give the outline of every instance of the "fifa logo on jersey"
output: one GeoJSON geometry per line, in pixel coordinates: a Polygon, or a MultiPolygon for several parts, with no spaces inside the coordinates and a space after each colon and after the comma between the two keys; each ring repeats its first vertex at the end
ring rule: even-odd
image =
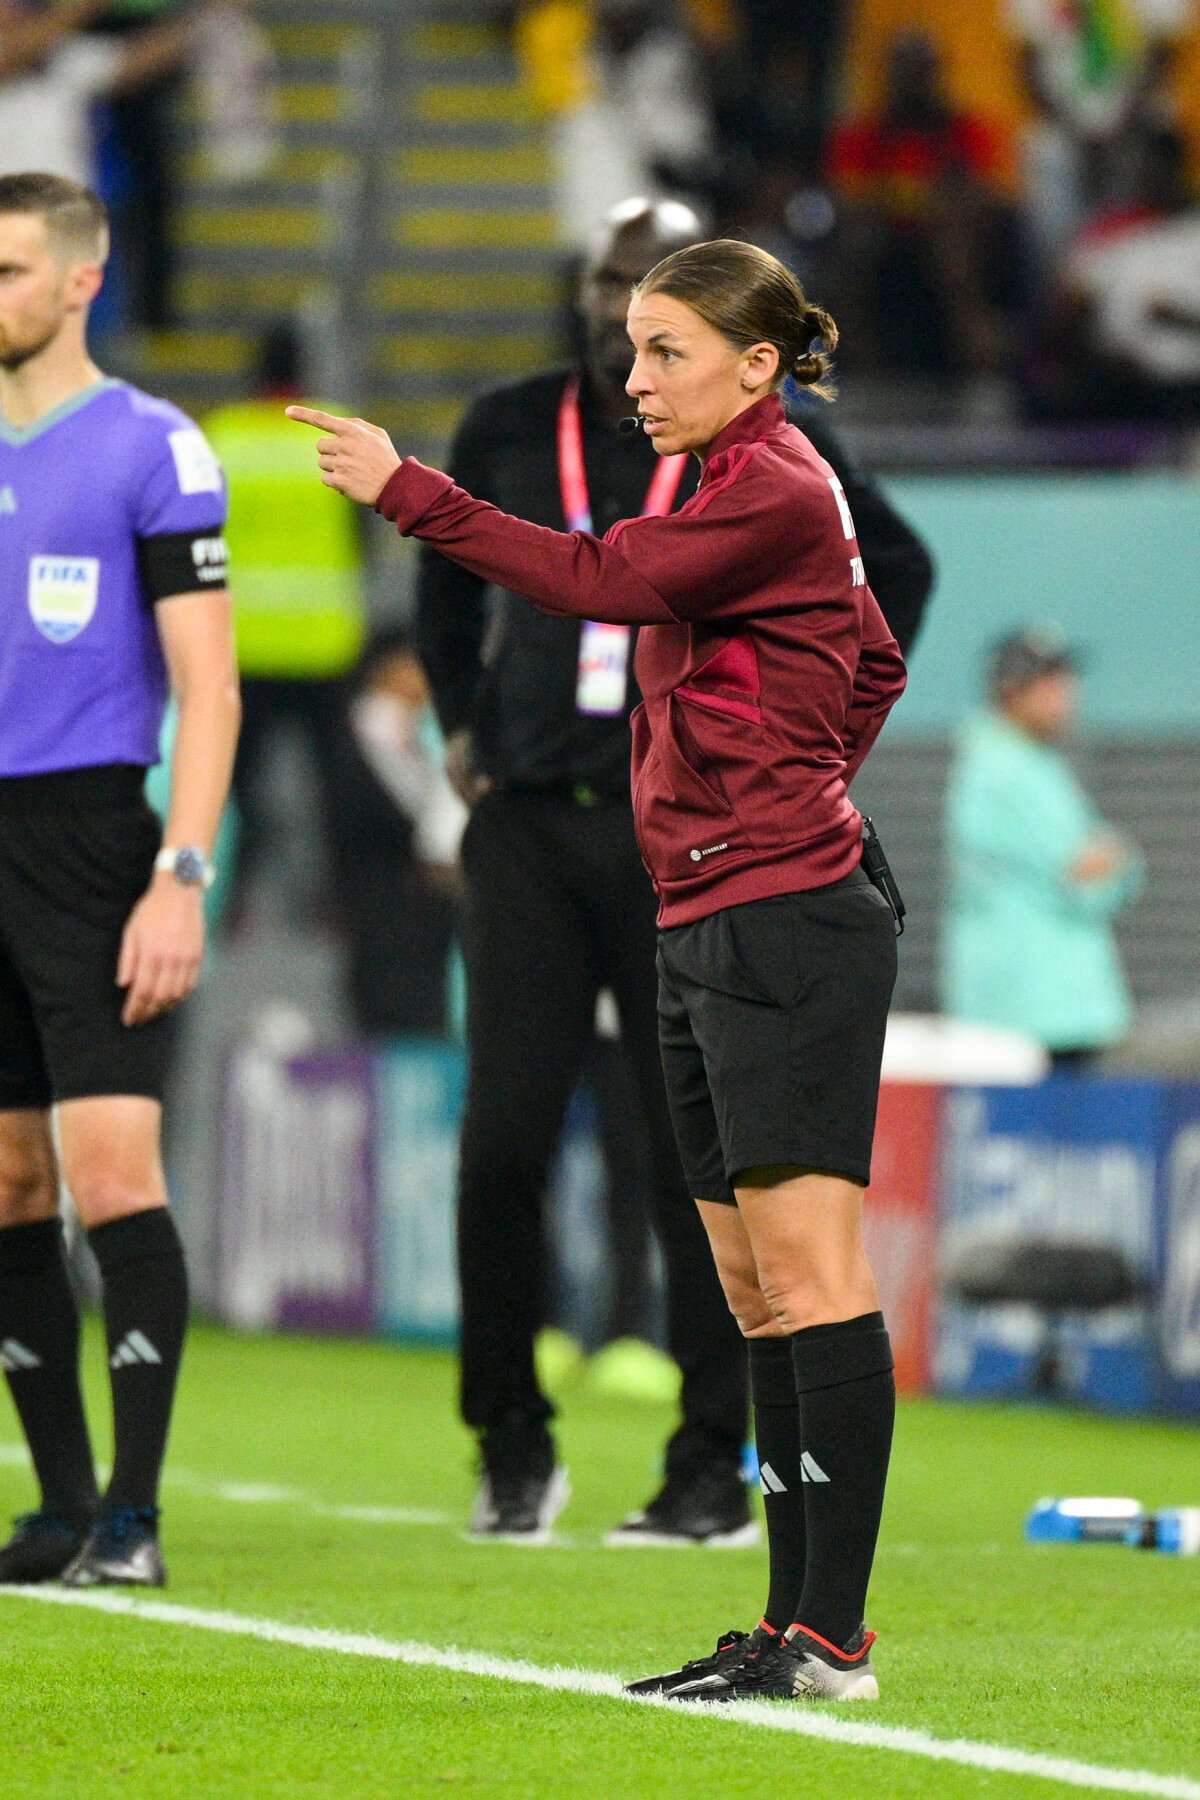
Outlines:
{"type": "Polygon", "coordinates": [[[17,503],[15,493],[10,485],[4,485],[0,490],[0,515],[17,513],[17,503]]]}
{"type": "Polygon", "coordinates": [[[29,560],[28,609],[37,629],[50,641],[57,644],[66,643],[83,631],[95,613],[99,589],[100,560],[92,557],[74,557],[35,556],[29,560]]]}
{"type": "Polygon", "coordinates": [[[225,539],[221,536],[194,538],[191,548],[194,568],[198,581],[210,585],[223,584],[227,575],[228,549],[225,539]]]}

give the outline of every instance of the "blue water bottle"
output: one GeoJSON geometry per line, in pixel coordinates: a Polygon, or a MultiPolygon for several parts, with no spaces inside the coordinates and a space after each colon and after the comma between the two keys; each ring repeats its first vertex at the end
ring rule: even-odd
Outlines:
{"type": "Polygon", "coordinates": [[[1143,1528],[1148,1516],[1139,1501],[1130,1498],[1110,1497],[1043,1499],[1030,1512],[1025,1525],[1025,1538],[1032,1543],[1094,1542],[1129,1543],[1135,1541],[1133,1534],[1143,1528]]]}

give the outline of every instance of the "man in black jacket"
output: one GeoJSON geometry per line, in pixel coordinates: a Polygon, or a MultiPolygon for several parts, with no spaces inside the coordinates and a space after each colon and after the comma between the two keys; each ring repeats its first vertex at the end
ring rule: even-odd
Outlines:
{"type": "MultiPolygon", "coordinates": [[[[462,1138],[459,1201],[463,1419],[480,1435],[482,1478],[472,1529],[476,1535],[542,1543],[569,1492],[548,1425],[555,1411],[538,1386],[532,1350],[544,1317],[542,1197],[568,1103],[593,1034],[597,993],[609,988],[619,1008],[623,1046],[642,1098],[653,1159],[654,1221],[666,1271],[668,1344],[682,1371],[682,1423],[668,1444],[662,1489],[610,1535],[609,1542],[751,1543],[756,1537],[738,1467],[747,1426],[747,1362],[679,1163],[667,1107],[657,1043],[654,898],[634,837],[629,785],[633,637],[629,629],[548,616],[426,549],[421,556],[416,633],[447,742],[451,776],[473,810],[463,845],[470,1072],[462,1138]]],[[[453,445],[449,472],[472,494],[546,527],[606,532],[619,518],[674,510],[695,491],[700,471],[693,459],[659,459],[644,434],[617,430],[632,408],[623,388],[633,359],[624,324],[630,287],[664,256],[703,235],[697,217],[680,204],[631,201],[616,209],[583,272],[579,300],[587,347],[580,366],[559,368],[482,395],[466,412],[453,445]]],[[[928,552],[883,498],[852,466],[830,430],[806,411],[798,421],[837,472],[847,495],[871,585],[902,649],[912,642],[933,578],[928,552]]]]}

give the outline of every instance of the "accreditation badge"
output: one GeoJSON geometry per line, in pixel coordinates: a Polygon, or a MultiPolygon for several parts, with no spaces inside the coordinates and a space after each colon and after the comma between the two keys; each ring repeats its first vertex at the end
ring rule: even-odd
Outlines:
{"type": "Polygon", "coordinates": [[[585,621],[581,629],[576,695],[577,710],[583,715],[608,717],[620,715],[626,703],[631,631],[623,625],[585,621]]]}
{"type": "Polygon", "coordinates": [[[66,643],[83,631],[94,615],[98,597],[100,560],[92,557],[35,556],[29,561],[28,608],[33,621],[44,637],[56,644],[66,643]]]}

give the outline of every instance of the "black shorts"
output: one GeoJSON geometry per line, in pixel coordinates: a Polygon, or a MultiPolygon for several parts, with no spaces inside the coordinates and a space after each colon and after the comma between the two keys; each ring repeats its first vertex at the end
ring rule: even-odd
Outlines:
{"type": "Polygon", "coordinates": [[[149,884],[161,836],[160,823],[143,796],[144,770],[126,765],[108,765],[53,774],[0,779],[0,1108],[45,1108],[53,1101],[117,1094],[162,1098],[169,1027],[165,1014],[140,1026],[126,1027],[119,1018],[126,995],[115,983],[120,942],[128,915],[149,884]]]}
{"type": "Polygon", "coordinates": [[[694,1198],[735,1204],[734,1183],[747,1168],[791,1165],[868,1184],[886,1022],[898,964],[892,910],[860,869],[830,886],[730,907],[696,922],[660,932],[658,954],[660,1043],[666,1083],[680,1155],[694,1198]]]}

